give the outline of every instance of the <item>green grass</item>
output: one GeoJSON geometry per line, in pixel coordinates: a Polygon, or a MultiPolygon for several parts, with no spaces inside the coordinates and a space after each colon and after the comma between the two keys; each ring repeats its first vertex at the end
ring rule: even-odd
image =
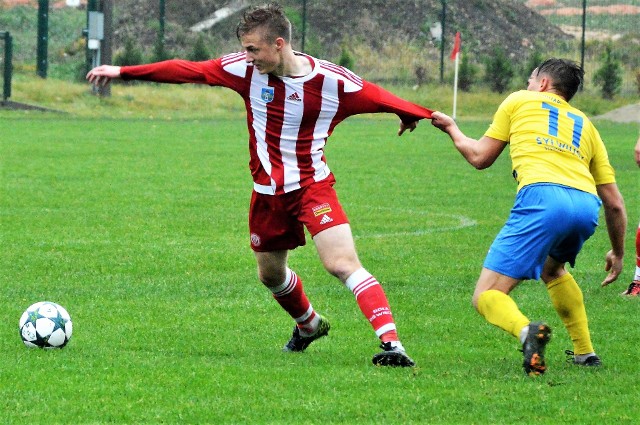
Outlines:
{"type": "MultiPolygon", "coordinates": [[[[605,364],[598,370],[585,370],[565,364],[563,350],[572,346],[541,285],[528,281],[513,293],[516,300],[530,318],[545,318],[555,330],[548,352],[549,373],[535,380],[523,376],[517,341],[485,323],[470,305],[470,296],[486,250],[507,216],[515,193],[507,155],[482,173],[465,163],[445,136],[424,123],[413,133],[397,139],[395,118],[378,116],[351,119],[338,127],[327,148],[327,157],[338,179],[337,190],[352,222],[362,263],[383,282],[405,345],[418,364],[416,370],[387,370],[373,367],[370,362],[378,343],[348,290],[322,270],[312,243],[291,253],[290,264],[300,274],[314,306],[332,321],[332,333],[301,355],[285,355],[279,351],[290,335],[292,323],[258,282],[247,233],[247,212],[251,183],[247,167],[246,126],[242,118],[198,120],[98,119],[48,114],[2,112],[0,122],[0,210],[1,217],[0,272],[0,422],[4,424],[275,423],[345,424],[474,423],[634,423],[640,414],[637,400],[637,300],[617,296],[632,276],[633,232],[629,230],[627,266],[621,281],[607,288],[599,288],[608,243],[605,228],[600,228],[581,253],[574,275],[583,286],[595,345],[605,364]],[[66,306],[74,321],[74,336],[67,347],[59,351],[26,350],[16,330],[20,314],[32,302],[48,299],[66,306]]],[[[638,169],[632,158],[637,126],[600,122],[630,215],[630,228],[634,230],[640,203],[637,193],[638,169]]],[[[462,128],[477,137],[486,129],[487,121],[462,121],[462,128]]]]}
{"type": "MultiPolygon", "coordinates": [[[[75,117],[94,118],[98,117],[172,120],[181,119],[241,119],[246,115],[242,99],[235,93],[224,88],[193,85],[163,85],[143,83],[130,85],[113,84],[111,97],[100,98],[92,94],[91,87],[88,83],[74,83],[53,79],[43,79],[21,73],[14,78],[11,100],[66,113],[75,117]]],[[[403,85],[385,86],[392,93],[419,104],[451,114],[453,101],[452,86],[430,84],[414,89],[403,85]]],[[[470,92],[458,92],[457,116],[461,118],[488,120],[506,95],[475,88],[470,92]]],[[[622,106],[639,102],[637,93],[621,95],[612,100],[603,100],[595,88],[591,87],[576,96],[572,103],[590,116],[600,115],[622,106]]],[[[6,111],[0,107],[0,118],[13,119],[17,116],[30,117],[32,112],[6,111]]],[[[524,88],[524,79],[519,88],[524,88]]]]}

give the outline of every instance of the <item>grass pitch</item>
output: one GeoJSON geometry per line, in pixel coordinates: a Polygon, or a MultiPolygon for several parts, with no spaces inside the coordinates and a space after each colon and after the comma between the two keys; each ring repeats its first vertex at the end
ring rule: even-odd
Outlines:
{"type": "MultiPolygon", "coordinates": [[[[527,281],[512,294],[527,316],[548,321],[555,331],[548,352],[548,374],[533,380],[523,375],[519,346],[513,338],[488,324],[471,308],[470,299],[486,250],[507,216],[516,192],[506,151],[492,168],[480,172],[467,165],[445,136],[424,121],[414,133],[396,138],[396,119],[381,117],[353,118],[338,127],[327,148],[328,162],[338,178],[337,191],[350,217],[361,260],[385,287],[405,347],[418,364],[414,370],[376,368],[369,363],[378,342],[349,291],[322,269],[312,243],[291,253],[290,265],[301,276],[313,305],[331,320],[332,332],[300,355],[279,352],[290,336],[292,322],[257,280],[247,232],[247,211],[251,187],[245,123],[242,119],[186,121],[73,119],[39,114],[17,115],[0,121],[0,208],[1,220],[0,283],[0,422],[5,424],[274,423],[343,424],[476,423],[633,423],[640,415],[637,378],[638,300],[619,297],[633,272],[633,236],[639,213],[638,170],[632,158],[637,126],[599,123],[630,214],[625,274],[616,284],[600,289],[608,240],[603,224],[583,250],[573,273],[584,291],[595,347],[605,366],[590,371],[567,364],[562,350],[572,347],[542,285],[527,281]],[[21,312],[33,302],[51,299],[67,308],[74,322],[74,334],[67,348],[57,351],[28,350],[19,339],[17,327],[21,312]]],[[[461,122],[468,135],[481,136],[487,122],[461,122]]]]}

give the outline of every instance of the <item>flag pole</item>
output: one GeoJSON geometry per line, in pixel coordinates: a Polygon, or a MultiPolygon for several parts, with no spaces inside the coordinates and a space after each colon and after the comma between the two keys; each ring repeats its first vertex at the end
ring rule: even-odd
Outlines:
{"type": "Polygon", "coordinates": [[[453,110],[452,117],[455,121],[456,118],[457,106],[457,95],[458,81],[458,77],[459,55],[460,57],[459,51],[457,55],[456,53],[455,64],[454,82],[453,101],[453,110]]]}
{"type": "Polygon", "coordinates": [[[450,56],[450,60],[454,60],[455,64],[454,85],[453,101],[453,105],[452,118],[455,119],[457,112],[457,95],[458,77],[458,73],[461,42],[461,36],[460,32],[456,32],[453,49],[450,56]]]}

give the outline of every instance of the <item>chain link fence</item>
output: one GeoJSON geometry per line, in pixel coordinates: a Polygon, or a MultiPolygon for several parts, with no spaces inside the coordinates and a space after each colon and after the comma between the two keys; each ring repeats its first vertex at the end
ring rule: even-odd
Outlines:
{"type": "Polygon", "coordinates": [[[621,92],[627,95],[640,95],[640,0],[565,0],[561,1],[549,0],[521,0],[529,7],[545,17],[564,32],[573,36],[573,40],[567,43],[559,43],[556,47],[557,53],[582,63],[586,73],[585,86],[593,85],[593,77],[603,64],[608,46],[613,58],[620,65],[622,72],[621,92]]]}

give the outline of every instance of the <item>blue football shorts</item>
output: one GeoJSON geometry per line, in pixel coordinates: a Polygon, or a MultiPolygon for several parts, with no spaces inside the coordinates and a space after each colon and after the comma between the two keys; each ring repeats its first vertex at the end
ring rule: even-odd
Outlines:
{"type": "Polygon", "coordinates": [[[504,275],[517,279],[539,279],[547,256],[561,263],[568,263],[574,268],[576,258],[586,240],[594,233],[597,226],[601,200],[595,195],[565,186],[545,183],[525,186],[518,192],[508,220],[494,240],[485,259],[484,267],[504,275]]]}

